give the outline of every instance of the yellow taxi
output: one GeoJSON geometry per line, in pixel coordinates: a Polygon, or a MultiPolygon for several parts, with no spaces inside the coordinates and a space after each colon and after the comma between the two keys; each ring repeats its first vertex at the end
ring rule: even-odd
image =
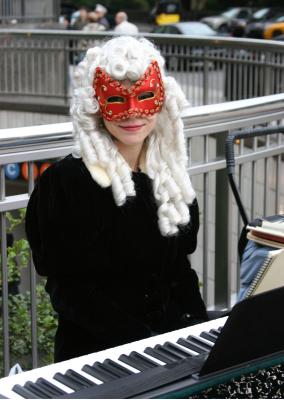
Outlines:
{"type": "Polygon", "coordinates": [[[263,35],[264,39],[272,39],[282,34],[284,34],[284,16],[272,23],[268,24],[267,24],[264,30],[263,35]]]}
{"type": "Polygon", "coordinates": [[[180,1],[174,0],[160,0],[156,6],[155,15],[155,22],[158,26],[159,25],[171,24],[179,22],[181,18],[181,6],[180,1]]]}

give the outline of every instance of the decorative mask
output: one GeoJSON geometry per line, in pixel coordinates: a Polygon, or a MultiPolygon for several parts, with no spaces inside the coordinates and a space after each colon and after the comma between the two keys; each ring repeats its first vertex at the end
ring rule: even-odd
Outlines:
{"type": "Polygon", "coordinates": [[[164,98],[164,88],[159,67],[158,62],[153,60],[141,78],[128,88],[125,87],[120,81],[112,79],[110,75],[104,70],[97,66],[93,84],[96,93],[96,97],[99,103],[101,112],[104,118],[110,121],[117,121],[126,119],[132,117],[145,117],[159,112],[163,104],[164,98]]]}

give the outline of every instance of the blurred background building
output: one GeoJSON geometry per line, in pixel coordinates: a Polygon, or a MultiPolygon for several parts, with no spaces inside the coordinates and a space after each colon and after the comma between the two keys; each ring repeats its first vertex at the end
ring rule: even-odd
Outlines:
{"type": "Polygon", "coordinates": [[[36,22],[53,21],[57,21],[59,17],[61,9],[61,4],[60,0],[0,0],[0,18],[2,24],[10,23],[14,24],[17,23],[36,22]]]}

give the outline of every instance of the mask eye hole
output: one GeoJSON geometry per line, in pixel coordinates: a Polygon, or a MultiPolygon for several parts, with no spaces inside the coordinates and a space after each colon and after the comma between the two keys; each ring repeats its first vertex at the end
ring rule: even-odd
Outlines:
{"type": "Polygon", "coordinates": [[[139,101],[140,101],[153,98],[154,96],[154,92],[150,91],[146,91],[148,92],[144,92],[140,94],[137,96],[139,101]]]}
{"type": "Polygon", "coordinates": [[[111,96],[107,98],[107,102],[110,103],[125,103],[125,98],[124,98],[120,96],[111,96]]]}

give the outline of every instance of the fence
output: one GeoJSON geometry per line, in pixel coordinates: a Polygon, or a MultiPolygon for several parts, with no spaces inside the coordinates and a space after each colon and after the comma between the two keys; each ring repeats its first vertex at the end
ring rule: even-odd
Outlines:
{"type": "MultiPolygon", "coordinates": [[[[192,265],[198,272],[202,286],[203,296],[208,306],[218,306],[229,305],[233,294],[237,292],[239,282],[237,252],[237,244],[241,226],[237,209],[229,190],[225,171],[224,142],[227,133],[232,130],[258,126],[279,125],[284,118],[284,94],[277,95],[217,105],[204,106],[186,109],[183,115],[185,135],[187,139],[190,159],[189,171],[196,190],[201,212],[201,225],[197,250],[191,257],[192,265]]],[[[72,144],[71,122],[59,124],[0,130],[0,194],[1,198],[0,205],[2,272],[2,301],[4,352],[4,368],[6,375],[10,367],[9,340],[8,290],[7,271],[6,212],[25,207],[34,184],[33,173],[33,161],[62,157],[71,152],[72,144]],[[25,161],[29,163],[29,175],[28,186],[22,194],[12,195],[5,193],[5,178],[4,165],[11,163],[19,163],[25,161]]],[[[269,140],[258,140],[243,142],[236,144],[238,178],[245,206],[249,216],[268,214],[284,211],[284,180],[283,169],[284,134],[280,133],[272,136],[269,140]]],[[[37,328],[36,315],[35,272],[31,265],[30,274],[32,329],[32,366],[37,367],[37,328]]]]}
{"type": "MultiPolygon", "coordinates": [[[[160,48],[165,58],[167,71],[176,78],[193,106],[217,103],[274,94],[284,92],[284,43],[273,41],[254,40],[230,38],[200,38],[177,35],[144,34],[160,48]]],[[[96,44],[100,45],[103,40],[112,36],[112,33],[87,34],[81,31],[16,30],[0,29],[0,49],[1,53],[0,62],[0,99],[3,109],[7,106],[21,109],[29,107],[34,111],[44,109],[67,113],[70,97],[72,93],[72,80],[74,69],[85,53],[87,48],[96,44]]]]}

